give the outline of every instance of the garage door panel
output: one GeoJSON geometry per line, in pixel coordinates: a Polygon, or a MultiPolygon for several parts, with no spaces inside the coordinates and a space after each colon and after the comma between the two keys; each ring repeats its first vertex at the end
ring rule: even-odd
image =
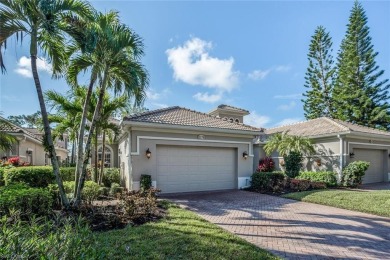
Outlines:
{"type": "Polygon", "coordinates": [[[383,150],[369,149],[359,149],[355,148],[353,151],[355,155],[353,161],[366,161],[370,162],[370,165],[363,178],[363,184],[382,182],[384,181],[384,161],[383,150]]]}
{"type": "Polygon", "coordinates": [[[202,191],[212,190],[235,189],[236,169],[236,154],[233,148],[196,147],[167,146],[157,146],[157,187],[166,193],[173,192],[179,192],[202,191]]]}

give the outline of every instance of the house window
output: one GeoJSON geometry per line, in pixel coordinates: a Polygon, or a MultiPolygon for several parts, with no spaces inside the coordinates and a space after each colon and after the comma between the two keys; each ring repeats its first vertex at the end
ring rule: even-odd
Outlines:
{"type": "Polygon", "coordinates": [[[237,117],[235,120],[236,123],[240,123],[239,119],[237,117]]]}
{"type": "Polygon", "coordinates": [[[231,118],[230,117],[229,122],[234,122],[234,120],[235,119],[231,118]]]}
{"type": "Polygon", "coordinates": [[[111,166],[111,157],[112,159],[111,149],[110,149],[107,147],[105,147],[104,158],[104,160],[102,160],[102,152],[103,150],[102,145],[98,150],[98,159],[99,165],[102,162],[104,162],[104,166],[110,168],[111,166]]]}

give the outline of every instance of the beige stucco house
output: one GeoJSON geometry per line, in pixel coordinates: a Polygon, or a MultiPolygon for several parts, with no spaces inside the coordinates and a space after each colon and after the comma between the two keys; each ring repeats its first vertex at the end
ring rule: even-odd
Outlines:
{"type": "MultiPolygon", "coordinates": [[[[36,129],[32,128],[23,128],[9,122],[6,124],[0,124],[0,130],[16,137],[17,141],[13,146],[12,150],[6,151],[0,151],[0,158],[5,159],[12,157],[18,156],[22,162],[27,162],[32,165],[41,166],[46,165],[50,165],[50,160],[47,155],[42,144],[43,138],[43,134],[36,129]]],[[[67,146],[68,144],[66,136],[63,140],[56,140],[55,144],[57,157],[59,160],[59,162],[63,162],[67,160],[68,154],[67,146]]],[[[2,120],[7,121],[3,117],[2,120]]]]}
{"type": "MultiPolygon", "coordinates": [[[[390,132],[375,129],[324,117],[319,118],[289,125],[282,126],[265,130],[266,135],[271,135],[275,133],[288,131],[288,134],[309,137],[315,145],[317,153],[314,155],[305,157],[304,166],[307,170],[312,170],[316,171],[323,170],[328,170],[338,172],[340,179],[342,169],[350,162],[358,160],[362,160],[370,162],[370,166],[363,179],[363,183],[372,183],[390,181],[390,132]]],[[[255,146],[255,155],[260,158],[265,156],[264,148],[265,140],[258,142],[255,146]]],[[[283,160],[276,152],[272,156],[280,169],[283,165],[283,160]]]]}
{"type": "Polygon", "coordinates": [[[158,110],[150,111],[124,118],[121,124],[123,132],[119,142],[119,162],[123,183],[128,189],[139,189],[141,174],[151,175],[153,185],[164,193],[203,191],[230,189],[237,189],[249,185],[250,178],[253,172],[254,159],[253,150],[253,140],[258,138],[262,133],[263,129],[256,128],[242,123],[244,115],[248,115],[248,111],[230,106],[222,105],[208,114],[176,106],[158,110]]]}

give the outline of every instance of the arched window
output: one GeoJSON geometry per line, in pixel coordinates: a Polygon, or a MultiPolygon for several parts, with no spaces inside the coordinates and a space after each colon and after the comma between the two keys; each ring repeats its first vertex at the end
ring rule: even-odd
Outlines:
{"type": "Polygon", "coordinates": [[[237,117],[235,120],[236,123],[240,123],[239,119],[237,117]]]}
{"type": "Polygon", "coordinates": [[[102,160],[102,154],[103,148],[101,145],[98,149],[98,163],[104,162],[104,166],[110,168],[112,165],[112,150],[107,145],[105,148],[104,156],[104,160],[102,160]]]}
{"type": "Polygon", "coordinates": [[[234,120],[235,119],[231,118],[230,117],[229,122],[234,122],[234,120]]]}

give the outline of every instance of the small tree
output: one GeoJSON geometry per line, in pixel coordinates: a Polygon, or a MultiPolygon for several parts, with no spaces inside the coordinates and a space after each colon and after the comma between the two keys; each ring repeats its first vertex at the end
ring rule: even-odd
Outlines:
{"type": "Polygon", "coordinates": [[[259,164],[257,170],[257,172],[272,172],[275,168],[275,164],[272,158],[270,157],[266,157],[262,159],[260,159],[259,164]]]}
{"type": "Polygon", "coordinates": [[[302,154],[298,152],[294,151],[293,151],[288,154],[289,155],[284,156],[285,165],[286,171],[286,175],[290,177],[290,178],[294,178],[298,176],[301,168],[302,166],[302,154]]]}
{"type": "Polygon", "coordinates": [[[362,184],[362,179],[370,165],[370,163],[365,161],[354,161],[356,162],[352,162],[345,167],[343,171],[342,183],[344,186],[355,187],[362,184]]]}

